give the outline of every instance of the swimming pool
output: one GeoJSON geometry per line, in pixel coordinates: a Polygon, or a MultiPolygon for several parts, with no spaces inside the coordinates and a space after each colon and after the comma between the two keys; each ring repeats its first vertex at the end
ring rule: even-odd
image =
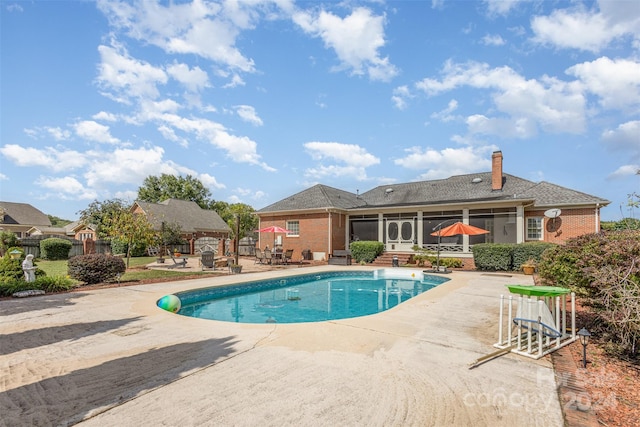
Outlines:
{"type": "Polygon", "coordinates": [[[215,320],[244,323],[298,323],[323,321],[364,316],[381,312],[389,309],[450,279],[425,273],[421,270],[409,269],[382,269],[370,271],[338,271],[299,275],[260,281],[246,282],[241,284],[182,292],[174,294],[179,298],[181,307],[177,314],[193,317],[215,320]]]}

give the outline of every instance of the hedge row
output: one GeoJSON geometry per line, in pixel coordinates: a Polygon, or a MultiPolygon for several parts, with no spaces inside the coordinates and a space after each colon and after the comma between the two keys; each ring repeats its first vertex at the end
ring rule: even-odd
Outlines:
{"type": "Polygon", "coordinates": [[[531,259],[537,262],[539,261],[543,252],[549,248],[557,246],[556,244],[544,242],[527,242],[518,244],[500,244],[486,243],[474,245],[472,249],[475,265],[478,270],[489,271],[503,271],[520,270],[522,264],[531,259]]]}

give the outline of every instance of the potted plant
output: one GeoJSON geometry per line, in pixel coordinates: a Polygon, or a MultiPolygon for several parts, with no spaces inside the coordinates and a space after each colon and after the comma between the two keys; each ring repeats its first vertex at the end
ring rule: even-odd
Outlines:
{"type": "Polygon", "coordinates": [[[174,248],[174,257],[177,258],[181,257],[181,253],[176,249],[178,248],[174,248]]]}
{"type": "Polygon", "coordinates": [[[242,265],[236,264],[231,264],[230,267],[232,274],[237,274],[241,273],[242,269],[242,265]]]}
{"type": "Polygon", "coordinates": [[[532,258],[530,258],[521,265],[522,270],[525,275],[531,275],[535,272],[536,264],[536,260],[532,258]]]}

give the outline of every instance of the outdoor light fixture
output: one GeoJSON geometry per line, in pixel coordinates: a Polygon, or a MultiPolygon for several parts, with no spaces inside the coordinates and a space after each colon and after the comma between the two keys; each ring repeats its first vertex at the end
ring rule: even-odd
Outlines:
{"type": "Polygon", "coordinates": [[[583,327],[577,333],[578,336],[583,347],[583,368],[586,368],[586,362],[587,364],[586,355],[586,348],[588,344],[589,340],[589,338],[591,335],[589,331],[585,328],[583,327]]]}

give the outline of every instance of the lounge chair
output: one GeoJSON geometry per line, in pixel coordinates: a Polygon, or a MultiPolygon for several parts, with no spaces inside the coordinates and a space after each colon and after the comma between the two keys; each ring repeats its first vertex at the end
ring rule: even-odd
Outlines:
{"type": "Polygon", "coordinates": [[[204,272],[205,268],[210,268],[214,270],[215,270],[215,253],[212,251],[203,251],[201,254],[200,262],[201,262],[202,269],[204,272]]]}
{"type": "Polygon", "coordinates": [[[173,268],[178,267],[185,268],[187,264],[187,259],[185,258],[176,258],[171,251],[167,250],[167,253],[172,260],[174,264],[173,266],[169,266],[169,268],[173,268]]]}

